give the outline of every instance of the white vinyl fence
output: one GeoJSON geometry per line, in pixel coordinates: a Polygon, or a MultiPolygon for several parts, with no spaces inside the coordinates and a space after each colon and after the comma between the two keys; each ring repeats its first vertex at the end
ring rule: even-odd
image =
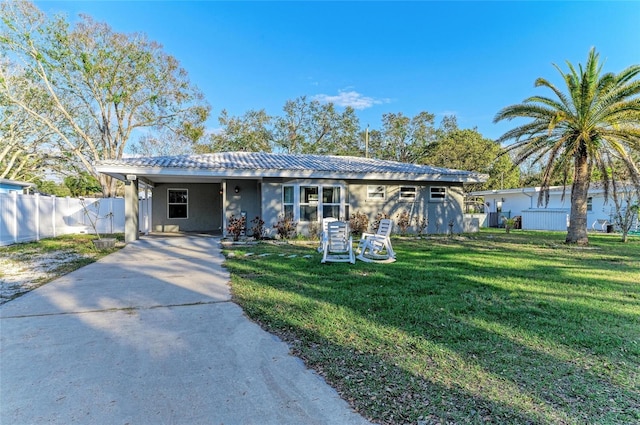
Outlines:
{"type": "MultiPolygon", "coordinates": [[[[6,194],[0,194],[0,246],[37,240],[44,238],[76,233],[96,233],[90,221],[95,221],[97,230],[100,234],[124,232],[125,216],[123,198],[85,198],[86,212],[81,199],[66,197],[45,196],[37,194],[33,195],[27,195],[14,192],[6,194]]],[[[147,227],[150,220],[148,203],[142,200],[140,207],[140,227],[142,231],[148,231],[147,227]]]]}

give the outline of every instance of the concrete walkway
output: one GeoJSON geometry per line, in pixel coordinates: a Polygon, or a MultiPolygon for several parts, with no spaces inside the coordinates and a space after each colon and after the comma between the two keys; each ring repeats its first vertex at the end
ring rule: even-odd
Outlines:
{"type": "Polygon", "coordinates": [[[230,301],[228,274],[221,266],[222,260],[218,239],[193,236],[177,237],[150,237],[137,241],[97,262],[60,278],[0,307],[0,424],[367,424],[317,375],[304,367],[300,360],[288,354],[288,346],[247,319],[240,308],[230,301]]]}

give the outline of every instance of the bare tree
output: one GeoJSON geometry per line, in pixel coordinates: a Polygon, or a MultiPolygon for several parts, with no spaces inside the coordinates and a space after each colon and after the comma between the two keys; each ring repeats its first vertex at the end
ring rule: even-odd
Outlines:
{"type": "Polygon", "coordinates": [[[612,196],[615,206],[615,210],[613,214],[613,219],[615,226],[619,228],[622,233],[621,242],[627,242],[629,233],[632,228],[638,224],[640,207],[640,193],[632,184],[627,184],[625,185],[621,185],[612,191],[612,196]]]}
{"type": "MultiPolygon", "coordinates": [[[[33,119],[22,109],[12,104],[0,91],[0,178],[5,178],[29,181],[42,175],[44,170],[46,161],[49,157],[47,151],[52,149],[52,142],[53,134],[38,121],[33,119]]],[[[25,91],[24,103],[34,108],[42,110],[42,96],[35,90],[25,91]]],[[[6,69],[8,64],[4,61],[0,61],[0,67],[5,68],[4,74],[8,85],[17,86],[25,81],[25,75],[12,75],[6,69]]]]}
{"type": "Polygon", "coordinates": [[[0,29],[0,54],[24,68],[29,85],[10,86],[4,67],[0,76],[0,92],[11,104],[20,108],[55,134],[62,151],[72,155],[92,175],[99,179],[105,196],[115,196],[116,184],[110,177],[97,174],[92,165],[98,160],[122,158],[127,144],[134,133],[142,130],[167,131],[174,135],[176,143],[192,143],[204,134],[203,124],[209,113],[209,108],[200,91],[189,82],[186,72],[175,58],[163,52],[161,44],[148,40],[144,34],[123,34],[114,32],[107,24],[96,22],[86,15],[72,28],[61,15],[49,19],[29,1],[0,2],[2,21],[0,29]],[[50,114],[42,114],[40,110],[25,102],[25,90],[42,90],[46,95],[50,114]]]}

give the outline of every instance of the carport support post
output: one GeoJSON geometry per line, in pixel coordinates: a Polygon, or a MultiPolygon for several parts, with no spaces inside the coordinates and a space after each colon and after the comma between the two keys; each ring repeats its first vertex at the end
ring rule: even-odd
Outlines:
{"type": "Polygon", "coordinates": [[[139,205],[138,182],[135,176],[127,176],[128,178],[125,182],[125,244],[139,239],[139,205]]]}

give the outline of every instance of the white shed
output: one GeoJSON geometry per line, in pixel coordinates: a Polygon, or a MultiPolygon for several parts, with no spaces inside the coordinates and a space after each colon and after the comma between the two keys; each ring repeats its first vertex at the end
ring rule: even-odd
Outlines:
{"type": "MultiPolygon", "coordinates": [[[[569,220],[571,188],[567,187],[563,196],[563,186],[550,187],[548,206],[538,205],[538,201],[541,189],[540,187],[482,191],[473,192],[468,195],[484,198],[485,208],[488,218],[486,225],[490,227],[500,225],[502,217],[512,218],[518,216],[522,217],[522,229],[549,230],[566,230],[569,220]]],[[[588,203],[587,224],[589,229],[599,220],[605,220],[612,221],[612,215],[615,210],[615,205],[612,199],[605,201],[603,188],[599,185],[592,185],[589,191],[588,203]]]]}
{"type": "Polygon", "coordinates": [[[529,230],[543,230],[566,231],[569,224],[569,217],[570,211],[567,209],[548,209],[526,209],[521,212],[522,220],[522,229],[529,230]]]}

